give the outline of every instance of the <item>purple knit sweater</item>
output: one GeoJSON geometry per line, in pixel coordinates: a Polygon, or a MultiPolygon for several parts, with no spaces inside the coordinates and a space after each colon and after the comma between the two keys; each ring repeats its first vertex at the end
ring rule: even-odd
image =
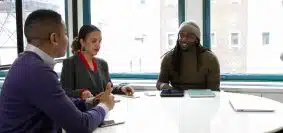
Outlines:
{"type": "Polygon", "coordinates": [[[55,133],[60,128],[64,128],[65,131],[75,133],[87,133],[91,132],[98,127],[104,119],[105,115],[105,111],[100,107],[95,107],[87,111],[82,112],[86,107],[85,101],[78,99],[70,99],[62,88],[57,75],[48,65],[44,64],[40,57],[36,54],[32,52],[24,52],[20,57],[15,60],[6,77],[3,85],[0,97],[0,133],[4,133],[8,132],[11,133],[55,133]]]}

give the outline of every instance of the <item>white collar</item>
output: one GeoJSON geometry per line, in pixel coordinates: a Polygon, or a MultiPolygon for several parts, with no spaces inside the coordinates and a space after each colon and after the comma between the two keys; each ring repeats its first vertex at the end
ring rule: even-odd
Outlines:
{"type": "Polygon", "coordinates": [[[30,44],[27,44],[25,51],[30,51],[35,53],[42,59],[44,63],[48,65],[53,69],[55,64],[54,58],[50,56],[46,53],[35,46],[30,44]]]}

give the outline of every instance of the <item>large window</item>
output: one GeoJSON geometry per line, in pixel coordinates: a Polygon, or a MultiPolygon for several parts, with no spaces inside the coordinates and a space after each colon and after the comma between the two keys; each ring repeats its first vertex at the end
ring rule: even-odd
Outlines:
{"type": "Polygon", "coordinates": [[[98,56],[106,60],[110,68],[110,72],[129,72],[136,73],[159,72],[161,59],[162,55],[173,47],[170,45],[175,45],[174,35],[177,31],[178,27],[178,0],[106,0],[91,0],[91,23],[101,28],[102,32],[102,43],[100,52],[98,56]]]}
{"type": "Polygon", "coordinates": [[[283,32],[283,18],[282,11],[283,13],[282,0],[270,0],[272,1],[264,0],[214,0],[217,2],[211,3],[211,31],[216,32],[217,34],[216,43],[217,41],[217,47],[212,47],[212,49],[216,54],[220,62],[221,70],[222,73],[229,73],[266,74],[278,74],[283,73],[283,63],[280,59],[280,56],[283,51],[283,40],[282,36],[283,32]]]}
{"type": "MultiPolygon", "coordinates": [[[[17,56],[17,42],[16,23],[15,2],[15,0],[3,0],[1,1],[0,2],[0,18],[1,16],[0,23],[1,27],[0,28],[0,65],[2,65],[11,64],[17,56]]],[[[22,0],[23,8],[22,6],[23,14],[23,24],[28,14],[29,14],[33,11],[39,9],[51,9],[56,11],[60,13],[61,14],[63,19],[65,19],[65,5],[64,0],[22,0]]],[[[26,40],[24,36],[24,45],[26,45],[26,40]]]]}
{"type": "MultiPolygon", "coordinates": [[[[23,23],[24,23],[28,15],[32,12],[38,9],[50,9],[55,11],[61,14],[62,16],[62,18],[65,22],[65,0],[23,0],[23,23]]],[[[60,63],[55,65],[54,69],[56,72],[60,72],[62,67],[62,63],[60,63]]],[[[27,44],[25,36],[24,37],[24,47],[27,44]]]]}
{"type": "Polygon", "coordinates": [[[15,1],[9,0],[4,0],[0,1],[0,45],[0,65],[4,65],[11,64],[17,56],[17,42],[16,23],[15,5],[15,1]]]}
{"type": "MultiPolygon", "coordinates": [[[[22,0],[23,2],[23,23],[24,23],[28,15],[32,12],[39,9],[50,9],[55,11],[61,14],[62,15],[62,19],[65,20],[65,0],[22,0]]],[[[25,36],[24,37],[24,45],[26,45],[27,44],[25,36]]]]}

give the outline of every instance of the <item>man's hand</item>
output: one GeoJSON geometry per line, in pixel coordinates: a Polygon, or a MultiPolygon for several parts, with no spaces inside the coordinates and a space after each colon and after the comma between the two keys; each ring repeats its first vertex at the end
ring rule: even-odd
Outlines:
{"type": "Polygon", "coordinates": [[[125,86],[121,88],[121,91],[126,94],[126,95],[131,96],[134,94],[134,89],[131,87],[129,86],[125,86]]]}
{"type": "Polygon", "coordinates": [[[109,109],[110,110],[112,110],[115,104],[114,99],[114,97],[111,92],[112,92],[112,86],[111,88],[112,84],[110,83],[108,83],[104,92],[99,94],[101,95],[99,97],[95,97],[99,99],[101,103],[105,104],[109,109]]]}
{"type": "Polygon", "coordinates": [[[163,90],[169,90],[174,88],[167,83],[161,83],[160,85],[160,89],[163,90]]]}
{"type": "Polygon", "coordinates": [[[88,90],[84,90],[81,95],[81,98],[84,99],[90,98],[93,97],[92,93],[88,90]]]}
{"type": "Polygon", "coordinates": [[[95,96],[95,99],[97,100],[101,99],[100,98],[104,93],[105,92],[101,92],[95,96]]]}

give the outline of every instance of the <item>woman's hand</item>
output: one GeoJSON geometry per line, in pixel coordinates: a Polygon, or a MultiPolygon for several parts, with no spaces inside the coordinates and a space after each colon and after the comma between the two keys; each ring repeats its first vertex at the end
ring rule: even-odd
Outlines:
{"type": "Polygon", "coordinates": [[[129,96],[132,96],[134,93],[134,89],[132,87],[128,86],[123,86],[121,89],[121,91],[125,94],[129,96]]]}
{"type": "Polygon", "coordinates": [[[88,98],[93,97],[92,93],[88,90],[84,90],[81,95],[82,100],[83,99],[87,99],[88,98]]]}

